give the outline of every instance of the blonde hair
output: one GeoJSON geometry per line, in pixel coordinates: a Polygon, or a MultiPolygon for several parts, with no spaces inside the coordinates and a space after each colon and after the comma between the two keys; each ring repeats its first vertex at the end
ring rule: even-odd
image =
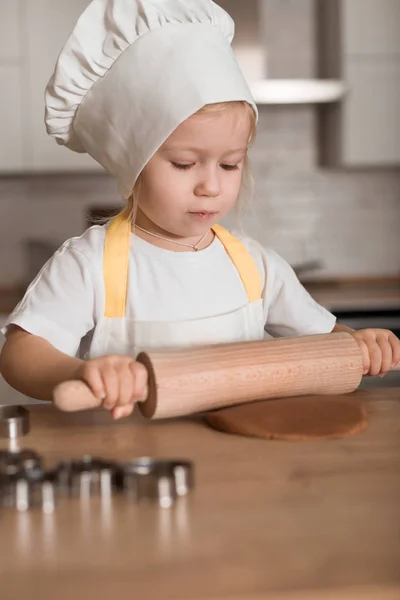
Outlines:
{"type": "MultiPolygon", "coordinates": [[[[227,102],[208,104],[195,113],[195,115],[202,116],[217,114],[222,112],[232,106],[236,106],[238,111],[245,109],[245,115],[249,118],[250,124],[250,134],[248,146],[251,146],[254,142],[256,134],[256,115],[252,106],[245,101],[234,101],[227,102]]],[[[253,198],[254,190],[254,182],[249,159],[247,153],[244,160],[241,184],[236,205],[237,210],[240,212],[250,204],[253,198]]],[[[140,193],[141,183],[141,175],[139,175],[131,194],[127,201],[127,205],[117,214],[130,222],[135,222],[140,193]]]]}

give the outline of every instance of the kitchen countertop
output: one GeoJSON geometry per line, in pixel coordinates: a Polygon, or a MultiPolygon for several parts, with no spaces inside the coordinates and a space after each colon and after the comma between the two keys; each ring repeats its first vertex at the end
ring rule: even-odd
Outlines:
{"type": "MultiPolygon", "coordinates": [[[[347,439],[300,443],[259,440],[219,433],[206,426],[200,416],[152,423],[137,415],[115,424],[106,412],[98,411],[63,415],[50,406],[31,406],[31,433],[20,442],[42,453],[50,466],[62,458],[91,454],[122,460],[137,456],[189,458],[195,460],[197,485],[192,494],[171,509],[139,508],[121,497],[109,503],[93,499],[89,504],[72,499],[61,499],[54,515],[43,515],[35,510],[22,514],[4,510],[0,520],[0,539],[3,550],[0,564],[1,600],[18,598],[48,600],[108,599],[116,594],[118,599],[233,600],[260,600],[268,590],[268,600],[394,600],[400,598],[400,389],[355,391],[366,407],[370,422],[367,431],[347,439]]],[[[6,441],[0,439],[0,448],[6,448],[6,441]]]]}
{"type": "Polygon", "coordinates": [[[344,310],[376,309],[380,310],[391,309],[400,309],[400,280],[352,281],[341,280],[329,282],[304,282],[304,285],[317,302],[329,309],[344,310]]]}

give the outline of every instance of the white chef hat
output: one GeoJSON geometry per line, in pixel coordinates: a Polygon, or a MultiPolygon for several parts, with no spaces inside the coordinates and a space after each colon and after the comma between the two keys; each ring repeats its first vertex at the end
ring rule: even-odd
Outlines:
{"type": "Polygon", "coordinates": [[[87,152],[108,171],[117,177],[119,190],[123,198],[128,198],[140,173],[149,160],[179,124],[207,104],[229,101],[246,101],[252,105],[257,116],[257,109],[247,84],[239,68],[230,45],[234,34],[234,24],[230,16],[219,6],[210,0],[93,0],[82,14],[59,56],[54,73],[46,89],[46,131],[60,143],[77,152],[87,152]]]}

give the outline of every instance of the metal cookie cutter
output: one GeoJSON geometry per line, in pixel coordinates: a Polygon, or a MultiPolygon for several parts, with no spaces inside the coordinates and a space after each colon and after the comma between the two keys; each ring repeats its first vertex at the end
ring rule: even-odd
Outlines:
{"type": "Polygon", "coordinates": [[[7,477],[12,476],[42,467],[42,457],[35,451],[28,449],[17,451],[0,451],[0,475],[7,477]]]}
{"type": "Polygon", "coordinates": [[[68,493],[74,496],[84,497],[96,495],[110,496],[115,486],[117,468],[115,464],[111,462],[89,456],[85,456],[80,459],[63,461],[56,467],[56,475],[57,485],[60,491],[68,493]]]}
{"type": "Polygon", "coordinates": [[[122,467],[122,487],[125,493],[138,502],[145,501],[155,501],[162,507],[169,507],[173,505],[177,496],[184,496],[194,487],[193,466],[190,461],[170,460],[160,460],[143,457],[126,462],[122,467]]]}
{"type": "Polygon", "coordinates": [[[188,460],[172,459],[151,459],[147,457],[137,459],[136,463],[139,463],[140,467],[145,469],[148,464],[152,464],[159,472],[163,472],[172,473],[175,481],[176,494],[179,496],[186,496],[194,487],[194,467],[192,462],[188,460]]]}
{"type": "Polygon", "coordinates": [[[3,477],[1,500],[3,506],[7,508],[15,508],[22,513],[33,507],[40,507],[44,513],[49,514],[54,512],[56,491],[54,472],[46,472],[39,468],[35,468],[23,473],[21,472],[7,477],[3,477]]]}
{"type": "Polygon", "coordinates": [[[27,409],[21,406],[0,406],[0,437],[11,439],[26,435],[29,431],[30,428],[29,413],[27,409]]]}

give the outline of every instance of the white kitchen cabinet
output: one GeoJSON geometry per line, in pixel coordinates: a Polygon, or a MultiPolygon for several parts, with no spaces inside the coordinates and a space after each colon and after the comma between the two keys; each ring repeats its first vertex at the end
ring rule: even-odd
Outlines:
{"type": "Polygon", "coordinates": [[[345,64],[344,76],[349,88],[349,94],[343,104],[341,119],[342,135],[342,161],[344,165],[367,166],[400,164],[400,60],[360,60],[348,58],[345,64]]]}
{"type": "Polygon", "coordinates": [[[2,65],[11,63],[15,64],[19,61],[22,49],[20,34],[21,2],[23,0],[0,0],[0,64],[2,65]]]}
{"type": "MultiPolygon", "coordinates": [[[[331,44],[329,60],[336,56],[335,74],[341,76],[348,90],[339,107],[322,114],[322,152],[325,156],[324,163],[348,167],[383,167],[400,165],[400,0],[331,0],[337,3],[337,30],[335,34],[337,43],[333,53],[331,44]]],[[[327,23],[325,35],[320,38],[332,36],[328,26],[335,20],[331,19],[327,23]]]]}
{"type": "Polygon", "coordinates": [[[0,170],[7,172],[10,171],[19,171],[23,169],[24,165],[24,140],[23,123],[22,90],[21,71],[19,66],[12,64],[8,65],[0,63],[0,170]]]}
{"type": "Polygon", "coordinates": [[[44,91],[53,71],[59,52],[72,30],[79,16],[91,0],[8,0],[0,0],[0,174],[27,172],[76,171],[102,171],[102,167],[86,154],[78,154],[58,145],[54,139],[47,135],[44,120],[44,91]]]}
{"type": "Polygon", "coordinates": [[[355,56],[359,55],[370,56],[400,54],[400,0],[341,0],[341,11],[340,15],[341,27],[342,50],[345,55],[355,56]]]}
{"type": "Polygon", "coordinates": [[[0,0],[0,171],[19,170],[23,167],[23,141],[22,130],[23,126],[22,119],[22,92],[21,69],[20,63],[22,51],[19,26],[21,5],[20,0],[0,0]]]}
{"type": "Polygon", "coordinates": [[[53,138],[47,135],[44,123],[44,90],[52,74],[58,55],[71,32],[79,16],[88,4],[90,0],[24,0],[25,15],[27,27],[25,66],[26,86],[27,93],[24,108],[27,112],[30,129],[30,149],[29,170],[38,171],[96,170],[103,169],[92,158],[85,154],[78,154],[58,145],[53,138]]]}
{"type": "MultiPolygon", "coordinates": [[[[343,101],[341,110],[337,112],[336,130],[337,140],[338,162],[346,167],[400,165],[400,0],[340,0],[339,35],[340,40],[339,53],[342,75],[349,92],[343,101]]],[[[330,130],[334,135],[335,127],[330,130]]]]}

